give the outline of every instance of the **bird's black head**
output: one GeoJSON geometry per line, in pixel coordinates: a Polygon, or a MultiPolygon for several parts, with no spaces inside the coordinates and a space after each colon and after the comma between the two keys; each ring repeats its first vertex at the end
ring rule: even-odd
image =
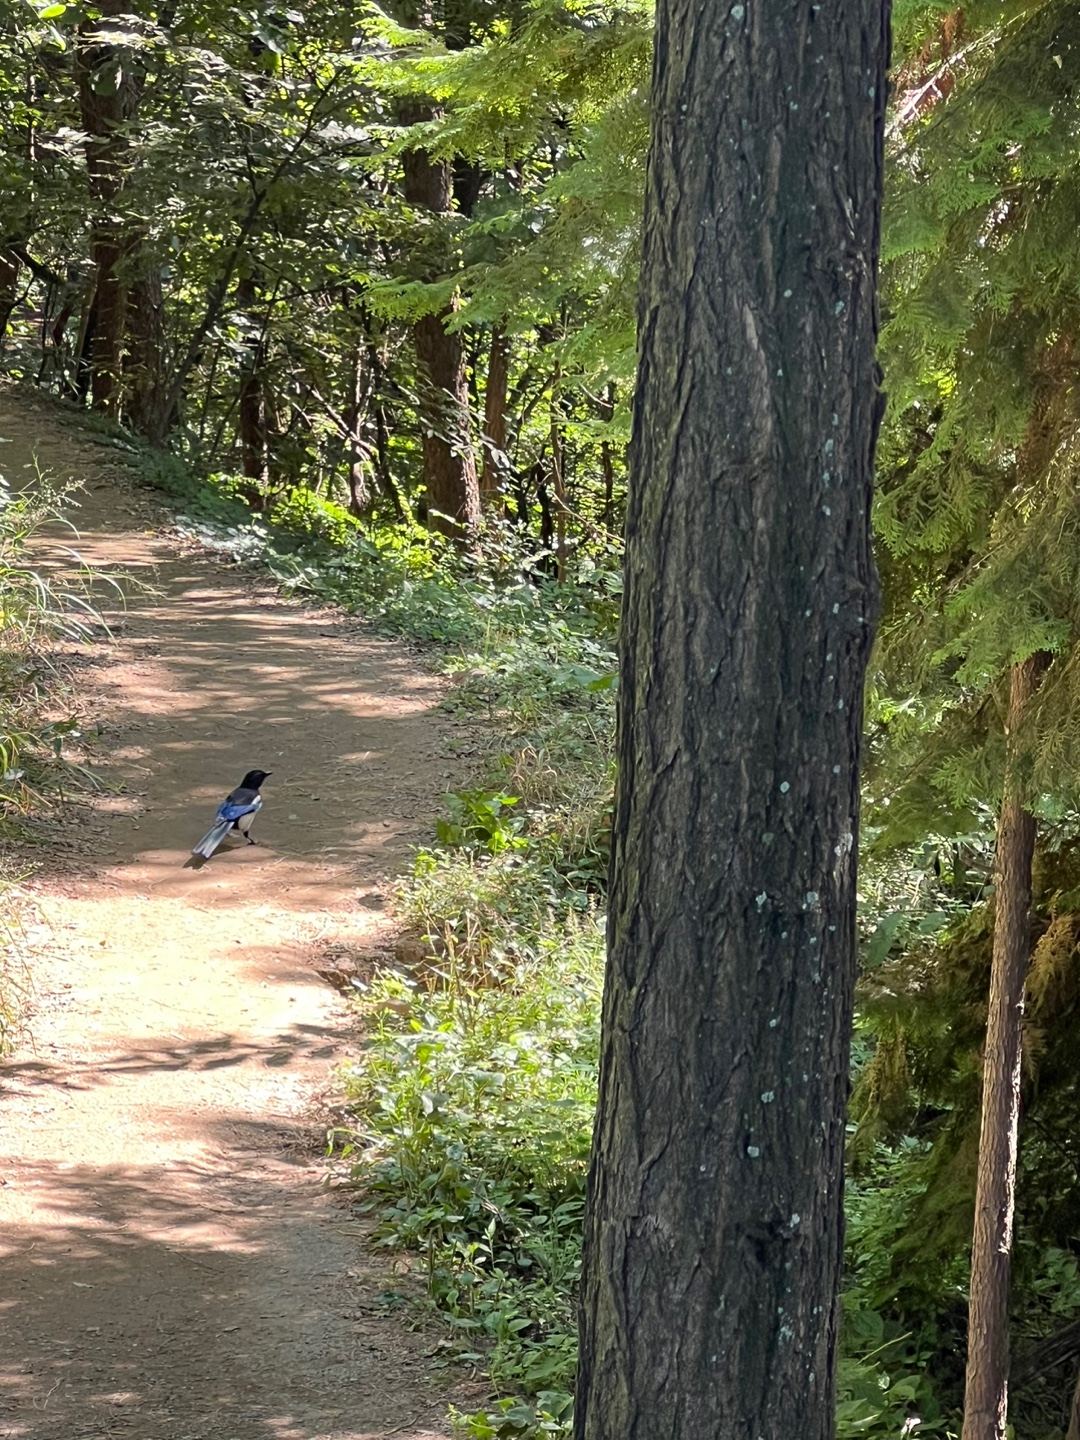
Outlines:
{"type": "Polygon", "coordinates": [[[247,773],[242,780],[240,788],[258,790],[262,783],[269,777],[272,772],[265,772],[261,770],[254,770],[247,773]]]}

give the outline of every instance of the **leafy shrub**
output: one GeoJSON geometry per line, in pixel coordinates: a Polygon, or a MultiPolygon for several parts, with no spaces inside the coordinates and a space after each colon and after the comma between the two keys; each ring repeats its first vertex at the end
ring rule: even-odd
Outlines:
{"type": "Polygon", "coordinates": [[[343,507],[316,495],[307,489],[293,488],[274,505],[270,513],[271,524],[298,535],[326,541],[335,546],[345,545],[360,529],[358,520],[343,507]]]}
{"type": "Polygon", "coordinates": [[[357,1120],[352,1143],[356,1177],[381,1206],[378,1234],[385,1243],[413,1248],[425,1254],[430,1295],[458,1337],[461,1356],[485,1361],[496,1387],[532,1396],[536,1406],[515,1400],[502,1409],[495,1431],[479,1416],[463,1421],[473,1434],[558,1434],[569,1407],[575,1357],[574,1300],[580,1264],[581,1212],[595,1098],[603,946],[598,918],[570,916],[535,956],[506,972],[498,985],[478,983],[474,970],[449,957],[423,979],[385,971],[376,977],[363,1004],[371,1027],[368,1045],[350,1080],[357,1120]]]}
{"type": "Polygon", "coordinates": [[[519,797],[480,789],[471,791],[451,792],[444,799],[449,818],[436,820],[436,835],[441,844],[450,848],[481,849],[493,856],[508,850],[524,849],[527,843],[521,834],[526,818],[513,810],[519,803],[519,797]]]}

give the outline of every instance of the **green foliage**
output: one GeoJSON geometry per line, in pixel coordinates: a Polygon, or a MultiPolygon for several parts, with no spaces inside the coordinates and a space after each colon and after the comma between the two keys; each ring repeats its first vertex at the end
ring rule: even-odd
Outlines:
{"type": "MultiPolygon", "coordinates": [[[[1075,120],[1080,64],[1076,10],[1053,2],[1022,7],[991,4],[949,13],[913,4],[902,12],[903,43],[890,139],[891,184],[885,220],[883,363],[890,400],[881,453],[877,514],[886,611],[869,703],[869,832],[877,928],[867,937],[858,1029],[853,1146],[857,1196],[881,1164],[897,1165],[895,1211],[888,1196],[875,1203],[885,1223],[866,1236],[867,1250],[887,1259],[875,1278],[873,1309],[919,1344],[942,1408],[960,1402],[966,1254],[970,1239],[988,976],[994,916],[989,870],[995,817],[1005,778],[1004,723],[1009,667],[1040,651],[1052,657],[1046,680],[1019,733],[1015,776],[1040,820],[1012,1313],[1017,1335],[1044,1336],[1077,1308],[1071,1277],[1078,1233],[1073,1191],[1075,1088],[1057,1044],[1076,1014],[1078,953],[1074,886],[1078,747],[1076,514],[1079,424],[1074,383],[1080,278],[1069,237],[1080,222],[1080,149],[1075,120]],[[902,874],[919,870],[923,881],[903,894],[902,874]]],[[[1049,1404],[1045,1386],[1029,1385],[1013,1402],[1024,1436],[1059,1435],[1064,1397],[1049,1404]]]]}
{"type": "Polygon", "coordinates": [[[634,346],[633,295],[646,136],[651,17],[648,5],[591,10],[586,18],[552,3],[431,17],[426,30],[367,8],[352,12],[305,0],[287,12],[183,0],[164,22],[148,16],[101,17],[80,7],[7,7],[0,20],[0,207],[5,215],[3,265],[12,265],[14,308],[2,361],[9,372],[85,398],[87,309],[93,302],[94,228],[108,222],[124,240],[120,277],[129,294],[129,333],[113,412],[157,441],[166,434],[199,472],[270,477],[269,510],[338,541],[346,508],[382,519],[425,517],[427,502],[421,450],[431,413],[420,403],[427,381],[411,348],[411,325],[445,309],[465,342],[473,414],[465,442],[480,452],[482,394],[496,324],[510,340],[510,369],[498,488],[522,530],[549,545],[556,444],[572,544],[618,525],[634,346]],[[418,143],[458,168],[457,203],[443,215],[404,201],[401,192],[402,151],[418,143]],[[124,121],[90,134],[78,76],[89,68],[92,95],[124,99],[124,121]]]}
{"type": "Polygon", "coordinates": [[[324,499],[307,490],[293,489],[270,510],[270,523],[292,534],[325,541],[334,546],[343,547],[359,530],[359,521],[339,504],[324,499]]]}
{"type": "Polygon", "coordinates": [[[496,985],[453,951],[421,981],[388,971],[377,977],[363,1003],[371,1028],[368,1047],[351,1081],[357,1117],[357,1176],[381,1204],[378,1233],[386,1243],[418,1248],[425,1256],[430,1297],[449,1323],[463,1358],[483,1359],[497,1388],[531,1396],[535,1404],[511,1400],[495,1422],[477,1415],[466,1422],[468,1434],[563,1434],[575,1361],[574,1297],[580,1262],[581,1206],[595,1100],[602,939],[593,915],[566,919],[560,930],[537,939],[536,956],[505,969],[496,985]]]}
{"type": "Polygon", "coordinates": [[[519,803],[519,797],[482,790],[450,792],[444,801],[449,817],[436,821],[436,835],[441,845],[454,848],[480,849],[493,856],[509,849],[522,849],[528,844],[520,834],[526,822],[522,815],[511,813],[519,803]]]}
{"type": "Polygon", "coordinates": [[[251,523],[251,512],[238,494],[236,480],[216,472],[205,477],[173,455],[141,446],[132,448],[131,455],[144,482],[167,497],[182,518],[220,527],[236,529],[251,523]]]}
{"type": "Polygon", "coordinates": [[[911,765],[910,725],[883,726],[881,755],[897,798],[915,822],[941,830],[943,814],[968,828],[971,804],[996,806],[1001,784],[1001,677],[1008,667],[1041,650],[1055,657],[1042,692],[1028,719],[1024,763],[1033,790],[1066,805],[1075,805],[1080,736],[1077,730],[1076,471],[1080,428],[1073,387],[1080,276],[1067,238],[1080,222],[1080,158],[1073,116],[1080,77],[1080,33],[1071,7],[1042,2],[1023,9],[987,4],[943,23],[933,12],[922,12],[922,37],[912,45],[891,131],[892,182],[885,224],[886,323],[881,347],[891,405],[883,441],[876,522],[883,549],[887,612],[880,652],[882,694],[902,702],[916,695],[923,719],[918,760],[911,765]],[[901,748],[892,756],[888,733],[895,728],[901,748]],[[937,42],[944,63],[927,62],[937,42]]]}

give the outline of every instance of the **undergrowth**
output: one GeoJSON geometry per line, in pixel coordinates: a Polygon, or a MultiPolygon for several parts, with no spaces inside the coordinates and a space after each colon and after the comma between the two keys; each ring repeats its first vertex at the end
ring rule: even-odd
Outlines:
{"type": "MultiPolygon", "coordinates": [[[[87,783],[86,771],[66,758],[64,748],[80,739],[80,721],[76,715],[54,715],[61,676],[55,656],[59,642],[87,642],[102,626],[91,599],[92,577],[72,555],[71,564],[59,567],[67,574],[51,573],[35,562],[32,541],[46,526],[59,527],[71,492],[58,490],[39,474],[32,490],[15,494],[0,476],[0,835],[6,839],[23,832],[25,818],[52,805],[65,791],[87,783]]],[[[30,972],[23,956],[15,892],[9,876],[0,871],[0,1054],[7,1052],[17,1034],[30,986],[30,972]]]]}
{"type": "Polygon", "coordinates": [[[398,892],[398,915],[425,941],[430,960],[419,975],[383,971],[362,1001],[370,1032],[362,1063],[349,1079],[357,1123],[349,1144],[357,1179],[378,1211],[379,1241],[416,1250],[424,1259],[430,1300],[451,1328],[458,1357],[486,1369],[497,1396],[487,1409],[455,1419],[471,1437],[566,1435],[571,1413],[583,1195],[595,1100],[603,946],[603,901],[610,835],[618,571],[595,560],[580,564],[569,583],[556,587],[505,535],[483,567],[460,560],[427,540],[397,530],[360,543],[330,566],[277,562],[291,583],[347,605],[407,639],[433,647],[454,683],[448,705],[482,737],[483,783],[447,796],[435,846],[421,852],[398,892]]]}
{"type": "Polygon", "coordinates": [[[359,1121],[353,1142],[366,1191],[380,1208],[377,1235],[383,1243],[416,1249],[424,1256],[429,1294],[456,1335],[459,1359],[484,1364],[499,1392],[513,1396],[496,1429],[483,1414],[461,1420],[469,1435],[560,1433],[569,1408],[576,1347],[574,1304],[580,1260],[581,1210],[595,1099],[603,945],[597,915],[588,912],[568,917],[528,958],[505,966],[499,976],[452,951],[420,978],[385,972],[377,977],[363,1003],[370,1026],[369,1048],[351,1083],[359,1121]]]}
{"type": "Polygon", "coordinates": [[[31,542],[47,527],[70,529],[64,513],[71,503],[72,490],[58,490],[41,474],[32,490],[14,494],[0,475],[0,829],[54,797],[59,787],[79,768],[65,761],[65,746],[79,739],[79,720],[73,715],[49,718],[47,712],[55,700],[61,677],[55,650],[61,642],[88,643],[104,630],[103,622],[93,602],[92,587],[96,582],[114,583],[110,577],[92,574],[72,550],[60,565],[50,569],[36,562],[31,542]]]}

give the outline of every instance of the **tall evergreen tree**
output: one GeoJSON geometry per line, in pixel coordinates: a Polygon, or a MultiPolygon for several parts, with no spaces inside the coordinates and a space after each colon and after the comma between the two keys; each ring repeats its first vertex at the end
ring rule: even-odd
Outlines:
{"type": "Polygon", "coordinates": [[[869,531],[873,455],[881,406],[873,348],[889,10],[881,0],[698,8],[663,0],[658,11],[640,312],[640,354],[627,529],[627,584],[621,645],[619,760],[599,1104],[589,1188],[575,1436],[582,1440],[827,1437],[833,1433],[845,1108],[855,965],[855,867],[863,680],[877,603],[869,531]]]}
{"type": "Polygon", "coordinates": [[[997,809],[994,928],[971,1277],[964,1440],[1004,1440],[1008,1419],[1010,1280],[1020,1109],[1025,987],[1032,950],[1030,892],[1039,816],[1066,816],[1077,803],[1077,530],[1076,479],[1080,424],[1074,382],[1080,315],[1075,247],[1066,241],[1080,222],[1080,158],[1076,147],[1075,108],[1080,76],[1080,28],[1075,7],[1050,1],[1020,9],[992,4],[935,24],[934,45],[914,46],[894,129],[895,176],[886,231],[891,318],[882,342],[893,405],[884,450],[878,527],[888,549],[883,674],[892,694],[914,695],[928,725],[914,764],[909,750],[887,828],[897,840],[919,832],[964,833],[981,805],[997,809]]]}

